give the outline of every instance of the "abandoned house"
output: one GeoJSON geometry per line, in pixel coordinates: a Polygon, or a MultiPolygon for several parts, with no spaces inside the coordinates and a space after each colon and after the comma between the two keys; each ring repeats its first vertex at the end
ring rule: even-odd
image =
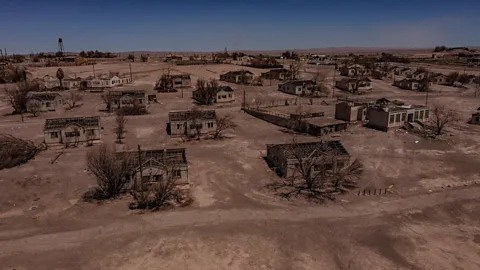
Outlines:
{"type": "Polygon", "coordinates": [[[216,128],[216,114],[214,110],[199,111],[190,110],[186,111],[177,111],[169,112],[169,121],[167,124],[167,133],[172,136],[194,136],[198,134],[202,135],[209,134],[215,132],[216,128]]]}
{"type": "Polygon", "coordinates": [[[68,145],[72,144],[75,145],[79,143],[86,143],[90,144],[101,139],[100,126],[100,117],[86,117],[64,118],[46,119],[44,128],[45,144],[61,144],[68,145]]]}
{"type": "Polygon", "coordinates": [[[443,74],[437,74],[431,78],[431,82],[436,84],[443,85],[447,85],[449,84],[449,80],[448,76],[447,76],[443,74]]]}
{"type": "Polygon", "coordinates": [[[139,155],[139,151],[125,152],[119,152],[118,155],[130,154],[136,158],[132,159],[132,163],[129,170],[130,172],[129,177],[132,181],[132,185],[141,183],[151,185],[159,182],[163,180],[171,179],[175,181],[175,184],[188,189],[189,185],[188,176],[188,167],[185,148],[174,148],[170,149],[141,150],[139,155]]]}
{"type": "Polygon", "coordinates": [[[115,109],[119,109],[123,107],[134,106],[132,105],[146,106],[147,103],[145,91],[143,90],[110,90],[107,95],[109,98],[109,104],[107,104],[107,110],[115,109]]]}
{"type": "Polygon", "coordinates": [[[191,78],[189,74],[175,74],[171,75],[163,75],[157,82],[155,86],[155,89],[160,90],[166,90],[180,88],[186,88],[191,87],[191,78]]]}
{"type": "MultiPolygon", "coordinates": [[[[217,87],[216,91],[213,95],[212,100],[213,103],[222,103],[231,102],[235,100],[234,90],[229,86],[220,86],[218,87],[217,87]]],[[[202,104],[207,104],[209,103],[207,99],[209,98],[210,94],[207,93],[203,91],[197,90],[196,90],[192,92],[192,97],[197,101],[202,104]]]]}
{"type": "Polygon", "coordinates": [[[365,77],[357,79],[358,78],[343,78],[339,80],[336,81],[335,86],[336,88],[354,93],[363,92],[372,90],[372,86],[371,81],[369,78],[365,77]]]}
{"type": "Polygon", "coordinates": [[[387,131],[391,128],[396,128],[401,127],[405,125],[405,123],[416,122],[421,122],[425,120],[429,119],[430,109],[428,106],[418,105],[400,105],[395,102],[390,102],[390,103],[379,105],[367,107],[367,112],[368,126],[380,130],[387,131]]]}
{"type": "Polygon", "coordinates": [[[63,105],[63,101],[62,97],[59,93],[55,92],[29,92],[27,95],[27,111],[31,112],[33,107],[38,105],[38,111],[43,112],[50,111],[54,111],[63,105]]]}
{"type": "Polygon", "coordinates": [[[285,80],[290,79],[291,75],[291,73],[289,70],[282,68],[278,68],[280,69],[273,69],[267,72],[261,74],[263,75],[261,75],[264,79],[277,80],[285,80]]]}
{"type": "Polygon", "coordinates": [[[368,104],[366,103],[350,101],[343,101],[341,102],[336,104],[335,111],[335,119],[351,122],[352,121],[363,121],[367,120],[366,115],[367,117],[367,112],[366,114],[368,104]]]}
{"type": "Polygon", "coordinates": [[[472,117],[470,121],[470,124],[480,124],[480,106],[477,110],[477,112],[472,114],[472,117]]]}
{"type": "Polygon", "coordinates": [[[49,75],[45,75],[43,78],[39,79],[41,81],[40,85],[41,85],[43,89],[50,89],[59,88],[60,86],[60,80],[57,78],[49,75]]]}
{"type": "Polygon", "coordinates": [[[419,81],[424,79],[427,78],[428,74],[427,72],[419,70],[414,71],[411,75],[407,75],[409,79],[410,77],[411,79],[419,81]]]}
{"type": "Polygon", "coordinates": [[[421,81],[413,79],[404,79],[400,80],[394,81],[394,86],[395,86],[402,89],[409,90],[420,90],[425,87],[425,83],[421,81]]]}
{"type": "Polygon", "coordinates": [[[329,170],[338,171],[348,164],[350,160],[350,155],[344,147],[339,141],[322,141],[318,142],[313,142],[290,144],[267,144],[267,159],[274,168],[278,174],[284,177],[293,177],[299,175],[300,161],[305,162],[314,163],[312,173],[326,169],[329,170]]]}
{"type": "Polygon", "coordinates": [[[310,80],[291,80],[279,85],[278,86],[278,90],[285,93],[296,95],[303,96],[311,94],[314,90],[315,86],[314,82],[310,80]]]}
{"type": "Polygon", "coordinates": [[[231,71],[220,75],[220,80],[223,81],[240,84],[250,84],[252,83],[254,78],[253,73],[247,70],[241,70],[239,71],[231,71]]]}
{"type": "Polygon", "coordinates": [[[81,78],[72,78],[65,76],[65,77],[62,81],[63,88],[64,87],[68,89],[75,89],[80,87],[80,84],[82,80],[81,78]]]}
{"type": "Polygon", "coordinates": [[[128,77],[119,77],[115,75],[112,76],[108,75],[103,75],[105,76],[101,76],[98,78],[94,78],[90,80],[87,81],[87,87],[90,88],[98,88],[102,89],[105,88],[109,88],[117,86],[120,86],[131,82],[131,79],[128,77]]]}
{"type": "Polygon", "coordinates": [[[345,76],[351,77],[362,76],[367,76],[371,75],[371,70],[368,69],[363,66],[358,64],[353,64],[355,65],[346,65],[340,68],[340,75],[345,76]]]}

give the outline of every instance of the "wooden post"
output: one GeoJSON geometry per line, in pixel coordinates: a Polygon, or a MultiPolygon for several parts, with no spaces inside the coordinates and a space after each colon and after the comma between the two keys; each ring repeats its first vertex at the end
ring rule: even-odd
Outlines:
{"type": "Polygon", "coordinates": [[[133,82],[132,72],[131,63],[129,63],[130,77],[131,81],[129,82],[133,82]]]}
{"type": "MultiPolygon", "coordinates": [[[[141,156],[141,149],[139,144],[138,146],[138,157],[140,172],[140,182],[144,181],[143,180],[143,170],[141,156]]],[[[134,192],[136,189],[136,179],[134,179],[133,188],[134,192]]],[[[143,188],[142,186],[141,188],[143,188]]]]}
{"type": "Polygon", "coordinates": [[[95,72],[94,63],[92,65],[93,69],[93,73],[94,79],[96,77],[95,72]]]}

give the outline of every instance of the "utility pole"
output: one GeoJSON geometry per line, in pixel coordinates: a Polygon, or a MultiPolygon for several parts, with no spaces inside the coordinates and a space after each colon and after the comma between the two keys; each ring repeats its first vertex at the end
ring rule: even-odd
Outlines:
{"type": "MultiPolygon", "coordinates": [[[[142,183],[143,179],[143,169],[141,157],[141,149],[139,143],[138,145],[138,159],[140,171],[140,183],[142,183]]],[[[133,188],[134,191],[136,191],[136,186],[137,182],[136,179],[134,179],[133,188]]],[[[143,188],[143,185],[140,187],[143,188]]]]}
{"type": "Polygon", "coordinates": [[[132,83],[133,81],[132,72],[131,63],[129,63],[130,77],[132,83]]]}
{"type": "Polygon", "coordinates": [[[244,89],[243,93],[243,97],[242,106],[244,109],[246,105],[246,92],[244,89]]]}
{"type": "Polygon", "coordinates": [[[96,78],[95,71],[94,63],[92,63],[93,73],[94,78],[96,78]]]}
{"type": "Polygon", "coordinates": [[[334,71],[333,77],[332,88],[332,96],[334,99],[335,95],[334,96],[335,89],[335,82],[336,72],[336,68],[337,64],[335,62],[334,71]]]}

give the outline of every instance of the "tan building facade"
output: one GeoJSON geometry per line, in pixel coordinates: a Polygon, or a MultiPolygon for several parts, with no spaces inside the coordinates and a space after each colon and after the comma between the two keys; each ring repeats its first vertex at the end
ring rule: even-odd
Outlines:
{"type": "MultiPolygon", "coordinates": [[[[235,101],[235,95],[234,91],[231,87],[227,86],[219,86],[213,98],[213,103],[226,103],[235,101]]],[[[192,97],[197,101],[202,104],[206,104],[208,103],[207,99],[208,97],[202,91],[196,90],[192,92],[192,97]]]]}
{"type": "Polygon", "coordinates": [[[100,117],[77,117],[73,118],[64,118],[46,119],[44,129],[45,142],[47,145],[62,144],[66,146],[71,145],[88,144],[100,141],[101,137],[100,128],[100,117]]]}
{"type": "Polygon", "coordinates": [[[240,84],[250,84],[252,83],[254,78],[253,73],[247,70],[242,70],[238,71],[233,71],[225,73],[220,75],[220,80],[223,81],[240,84]]]}
{"type": "Polygon", "coordinates": [[[55,92],[29,92],[27,95],[27,111],[30,112],[33,110],[33,106],[39,106],[39,111],[44,112],[50,111],[54,111],[58,109],[63,107],[63,98],[59,93],[55,92]]]}
{"type": "Polygon", "coordinates": [[[311,94],[314,90],[315,84],[313,81],[307,80],[292,80],[278,85],[278,90],[285,93],[301,96],[307,95],[311,94]]]}
{"type": "Polygon", "coordinates": [[[188,136],[186,137],[194,136],[198,133],[201,135],[210,134],[216,132],[216,114],[214,110],[202,111],[194,111],[191,110],[187,111],[175,111],[169,113],[169,121],[167,124],[167,133],[172,136],[188,136]]]}
{"type": "Polygon", "coordinates": [[[109,96],[110,101],[110,105],[107,105],[107,110],[115,109],[119,109],[125,107],[132,106],[136,104],[140,106],[147,106],[147,97],[144,90],[110,90],[107,95],[109,96]]]}
{"type": "Polygon", "coordinates": [[[335,87],[342,90],[356,93],[357,92],[363,92],[372,90],[372,86],[371,81],[369,78],[365,77],[363,78],[358,79],[352,78],[343,78],[335,82],[335,87]]]}
{"type": "Polygon", "coordinates": [[[430,108],[426,106],[412,105],[405,105],[401,106],[395,105],[388,105],[386,106],[376,106],[368,107],[367,110],[368,126],[373,128],[382,130],[387,131],[391,128],[397,128],[405,125],[406,122],[423,121],[429,119],[430,115],[430,108]]]}
{"type": "Polygon", "coordinates": [[[335,171],[339,170],[349,163],[350,155],[339,141],[324,141],[320,142],[314,142],[291,144],[271,144],[267,145],[267,159],[279,175],[287,178],[295,175],[299,175],[299,165],[300,161],[304,162],[308,157],[312,158],[313,156],[315,165],[312,173],[316,173],[315,167],[320,166],[324,166],[328,169],[335,171]],[[325,155],[325,152],[329,152],[332,156],[325,155]]]}
{"type": "Polygon", "coordinates": [[[336,104],[335,113],[335,119],[351,122],[352,121],[364,121],[368,119],[366,119],[367,113],[366,114],[367,108],[368,107],[364,104],[344,101],[336,104]]]}
{"type": "Polygon", "coordinates": [[[175,185],[179,186],[183,189],[189,189],[188,166],[185,148],[172,148],[170,149],[165,149],[143,150],[139,151],[129,152],[121,152],[117,155],[131,155],[135,157],[131,166],[129,176],[132,181],[132,184],[144,184],[153,186],[153,185],[162,181],[171,180],[175,180],[175,185]]]}

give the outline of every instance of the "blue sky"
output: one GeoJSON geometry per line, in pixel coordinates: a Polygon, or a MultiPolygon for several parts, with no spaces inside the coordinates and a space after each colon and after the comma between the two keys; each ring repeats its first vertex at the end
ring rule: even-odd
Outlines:
{"type": "Polygon", "coordinates": [[[17,53],[57,51],[57,39],[62,36],[66,51],[97,50],[114,52],[129,51],[221,51],[226,47],[230,50],[257,50],[300,49],[334,47],[432,47],[436,45],[457,46],[480,46],[480,36],[478,28],[480,24],[480,0],[373,0],[369,1],[355,0],[330,1],[314,0],[285,0],[281,1],[261,0],[224,1],[188,0],[169,1],[165,0],[149,1],[143,0],[63,0],[0,0],[0,47],[7,47],[8,52],[17,53]]]}

